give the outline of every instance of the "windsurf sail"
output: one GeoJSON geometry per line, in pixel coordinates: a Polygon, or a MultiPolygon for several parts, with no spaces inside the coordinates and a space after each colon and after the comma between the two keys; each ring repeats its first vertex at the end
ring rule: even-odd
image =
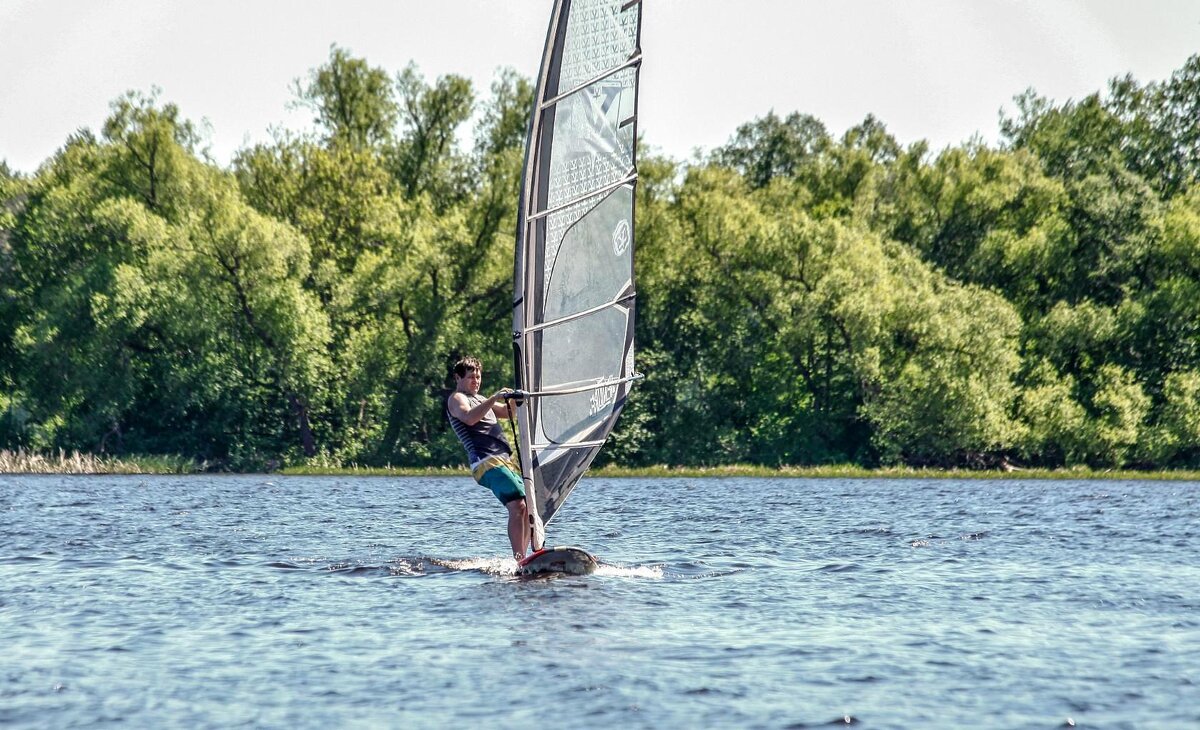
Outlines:
{"type": "Polygon", "coordinates": [[[528,135],[518,215],[514,285],[514,345],[517,388],[527,394],[518,411],[518,445],[535,550],[544,546],[544,525],[556,515],[614,427],[634,380],[642,376],[634,372],[634,205],[641,12],[641,0],[556,0],[553,6],[528,135]]]}

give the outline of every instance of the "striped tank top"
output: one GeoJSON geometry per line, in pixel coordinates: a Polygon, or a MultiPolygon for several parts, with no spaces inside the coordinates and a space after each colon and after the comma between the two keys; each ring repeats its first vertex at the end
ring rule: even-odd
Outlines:
{"type": "MultiPolygon", "coordinates": [[[[496,415],[490,410],[475,424],[470,426],[459,420],[450,413],[447,400],[446,414],[453,429],[467,453],[470,466],[474,468],[476,464],[491,456],[504,455],[511,455],[512,451],[496,415]]],[[[469,407],[473,408],[486,400],[481,396],[466,395],[469,407]]]]}

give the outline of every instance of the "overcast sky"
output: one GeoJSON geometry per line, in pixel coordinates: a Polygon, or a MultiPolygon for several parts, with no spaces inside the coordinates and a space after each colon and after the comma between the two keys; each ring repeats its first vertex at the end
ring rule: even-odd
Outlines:
{"type": "MultiPolygon", "coordinates": [[[[1131,72],[1141,82],[1165,79],[1200,49],[1200,1],[1178,0],[645,0],[640,128],[651,147],[680,159],[727,142],[738,126],[770,111],[813,113],[837,135],[872,112],[905,144],[927,138],[936,149],[965,141],[975,133],[995,142],[999,109],[1028,86],[1060,102],[1103,89],[1110,78],[1131,72]]],[[[549,0],[95,0],[0,0],[0,158],[17,170],[32,171],[80,127],[99,128],[112,100],[127,90],[162,89],[162,99],[178,104],[187,119],[208,121],[210,153],[223,165],[240,146],[269,139],[271,126],[310,129],[310,113],[290,108],[292,82],[327,60],[331,43],[394,73],[413,60],[429,78],[450,72],[467,76],[485,93],[498,67],[509,66],[532,78],[537,70],[551,4],[549,0]]]]}

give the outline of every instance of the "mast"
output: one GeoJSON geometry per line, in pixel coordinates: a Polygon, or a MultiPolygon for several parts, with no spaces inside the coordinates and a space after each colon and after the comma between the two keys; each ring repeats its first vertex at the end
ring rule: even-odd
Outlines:
{"type": "MultiPolygon", "coordinates": [[[[537,167],[534,163],[537,157],[535,141],[539,136],[543,116],[536,111],[540,101],[544,96],[556,38],[560,25],[565,18],[563,0],[554,0],[534,98],[534,109],[529,121],[518,215],[514,280],[514,370],[518,390],[524,390],[532,381],[527,359],[521,355],[528,350],[525,328],[529,319],[526,292],[532,290],[531,273],[525,263],[529,258],[529,243],[533,238],[529,231],[529,191],[536,189],[534,182],[537,167]]],[[[532,550],[543,549],[545,539],[544,524],[539,513],[533,476],[531,433],[531,402],[528,398],[517,408],[518,435],[518,454],[525,491],[532,550]]]]}

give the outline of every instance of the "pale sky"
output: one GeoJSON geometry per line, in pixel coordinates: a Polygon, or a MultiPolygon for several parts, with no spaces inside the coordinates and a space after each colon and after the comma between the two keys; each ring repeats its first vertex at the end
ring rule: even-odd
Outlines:
{"type": "MultiPolygon", "coordinates": [[[[1164,79],[1200,49],[1200,1],[1179,0],[644,0],[643,65],[639,126],[648,145],[679,160],[727,142],[738,126],[770,111],[812,113],[838,135],[873,112],[904,145],[925,138],[937,149],[963,142],[977,133],[991,143],[998,138],[998,111],[1027,86],[1061,102],[1104,89],[1109,79],[1130,72],[1141,82],[1164,79]]],[[[0,0],[0,158],[19,171],[31,172],[81,126],[99,130],[111,101],[126,91],[161,87],[163,100],[178,104],[186,118],[209,123],[208,144],[215,160],[225,165],[238,148],[270,139],[270,127],[310,130],[310,112],[290,108],[292,82],[326,61],[333,43],[393,74],[413,60],[429,78],[448,73],[464,74],[484,96],[498,67],[510,66],[531,79],[536,73],[551,5],[549,0],[67,0],[0,0]]]]}

